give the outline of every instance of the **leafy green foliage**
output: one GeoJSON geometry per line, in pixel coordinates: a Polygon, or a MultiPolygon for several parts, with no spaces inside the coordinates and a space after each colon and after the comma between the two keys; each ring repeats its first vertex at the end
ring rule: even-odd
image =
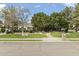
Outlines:
{"type": "Polygon", "coordinates": [[[68,21],[70,18],[69,19],[70,15],[69,17],[70,13],[71,12],[67,12],[71,10],[67,9],[66,10],[62,10],[64,11],[57,13],[58,12],[54,12],[49,16],[42,12],[38,13],[33,15],[32,20],[32,22],[34,30],[39,31],[61,31],[62,28],[64,28],[66,33],[68,30],[69,25],[69,21],[68,21]],[[66,14],[65,15],[65,13],[66,13],[66,14]]]}
{"type": "Polygon", "coordinates": [[[79,3],[78,3],[75,8],[73,21],[72,22],[76,31],[76,33],[79,29],[79,3]]]}
{"type": "Polygon", "coordinates": [[[5,27],[1,27],[1,32],[5,32],[5,27]]]}
{"type": "Polygon", "coordinates": [[[34,16],[32,18],[32,22],[34,29],[34,30],[39,31],[47,31],[48,30],[49,22],[49,16],[41,12],[41,13],[34,14],[34,16]]]}

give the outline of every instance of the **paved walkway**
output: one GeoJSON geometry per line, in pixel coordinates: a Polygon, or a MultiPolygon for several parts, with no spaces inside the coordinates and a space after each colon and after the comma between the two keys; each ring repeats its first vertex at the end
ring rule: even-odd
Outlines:
{"type": "Polygon", "coordinates": [[[47,33],[48,38],[52,38],[51,34],[49,33],[47,33]]]}
{"type": "Polygon", "coordinates": [[[48,38],[44,38],[42,39],[44,43],[45,42],[49,42],[58,41],[62,41],[62,38],[56,38],[52,36],[51,37],[51,33],[47,33],[45,34],[49,37],[48,38]]]}

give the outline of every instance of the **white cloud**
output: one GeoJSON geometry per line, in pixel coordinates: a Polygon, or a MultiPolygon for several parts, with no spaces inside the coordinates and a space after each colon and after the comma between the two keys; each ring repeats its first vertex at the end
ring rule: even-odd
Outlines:
{"type": "Polygon", "coordinates": [[[75,7],[76,3],[65,3],[66,6],[71,7],[75,7]]]}
{"type": "Polygon", "coordinates": [[[0,4],[0,10],[6,6],[6,4],[0,4]]]}
{"type": "Polygon", "coordinates": [[[36,5],[36,6],[33,7],[35,8],[40,8],[41,6],[40,5],[36,5]]]}

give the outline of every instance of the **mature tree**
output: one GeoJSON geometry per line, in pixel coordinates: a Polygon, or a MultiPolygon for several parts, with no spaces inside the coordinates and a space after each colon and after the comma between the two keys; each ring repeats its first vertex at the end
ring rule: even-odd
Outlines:
{"type": "Polygon", "coordinates": [[[2,13],[2,16],[4,20],[4,25],[6,29],[6,32],[7,32],[7,30],[11,30],[12,32],[14,32],[15,28],[13,28],[18,25],[18,20],[16,14],[17,11],[15,7],[11,5],[11,6],[6,7],[1,10],[2,13]],[[17,25],[16,25],[17,24],[17,25]],[[12,29],[12,30],[11,29],[12,29]]]}
{"type": "Polygon", "coordinates": [[[50,21],[51,19],[50,23],[51,22],[50,24],[52,29],[56,31],[61,31],[62,28],[66,29],[68,26],[68,22],[67,21],[63,16],[61,12],[57,13],[58,12],[53,12],[55,13],[52,13],[50,17],[51,17],[50,21]]]}
{"type": "Polygon", "coordinates": [[[12,6],[8,6],[4,8],[1,10],[2,16],[4,19],[4,24],[7,29],[11,29],[13,31],[11,32],[16,31],[17,31],[19,23],[20,24],[23,24],[21,25],[22,27],[22,35],[24,35],[24,25],[27,21],[30,13],[29,10],[21,7],[17,7],[10,5],[12,6]],[[20,22],[21,22],[22,23],[20,23],[20,22]]]}
{"type": "Polygon", "coordinates": [[[42,12],[38,13],[33,15],[35,16],[33,16],[31,21],[32,21],[33,26],[34,30],[39,31],[48,31],[49,29],[49,23],[50,19],[49,21],[49,16],[42,12]]]}
{"type": "Polygon", "coordinates": [[[30,11],[27,9],[22,7],[18,7],[20,8],[17,8],[17,14],[16,15],[18,18],[22,23],[21,26],[22,24],[22,36],[24,36],[24,27],[25,23],[27,23],[29,15],[30,15],[30,11]]]}
{"type": "Polygon", "coordinates": [[[72,22],[76,31],[76,33],[79,29],[79,2],[77,5],[76,3],[74,14],[73,21],[72,22]]]}
{"type": "MultiPolygon", "coordinates": [[[[71,19],[69,17],[70,15],[66,12],[66,14],[64,13],[65,9],[63,12],[59,12],[58,14],[58,12],[54,12],[49,16],[43,13],[43,12],[35,14],[34,15],[32,18],[32,22],[34,29],[34,30],[41,31],[51,31],[55,30],[56,31],[61,31],[62,28],[64,28],[66,32],[67,31],[69,30],[67,29],[69,24],[69,21],[67,20],[71,19]],[[67,16],[68,16],[68,17],[67,17],[67,16]]],[[[69,11],[68,9],[67,11],[69,11]]]]}
{"type": "Polygon", "coordinates": [[[65,22],[66,20],[66,25],[65,23],[66,26],[65,31],[68,32],[69,26],[72,20],[72,8],[71,7],[67,7],[62,11],[61,12],[62,16],[62,20],[63,18],[65,22]]]}
{"type": "Polygon", "coordinates": [[[52,30],[58,30],[59,24],[58,22],[59,18],[58,20],[59,14],[60,13],[54,12],[53,12],[50,17],[50,26],[52,30]]]}

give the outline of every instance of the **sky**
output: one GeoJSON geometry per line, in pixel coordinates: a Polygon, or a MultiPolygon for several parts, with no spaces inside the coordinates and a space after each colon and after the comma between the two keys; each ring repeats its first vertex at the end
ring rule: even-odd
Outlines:
{"type": "Polygon", "coordinates": [[[0,4],[0,9],[5,7],[6,6],[14,5],[15,6],[21,6],[25,8],[29,9],[29,10],[31,14],[32,15],[39,12],[43,12],[49,15],[54,12],[59,12],[65,8],[66,6],[70,6],[74,7],[75,4],[73,3],[14,3],[16,4],[12,3],[11,4],[9,3],[5,4],[4,2],[4,4],[0,4]]]}
{"type": "MultiPolygon", "coordinates": [[[[32,17],[33,15],[33,14],[41,12],[47,13],[45,14],[49,15],[54,12],[58,12],[62,11],[65,7],[71,7],[69,6],[74,7],[75,7],[75,4],[73,3],[3,3],[5,4],[0,4],[0,10],[5,7],[7,6],[11,6],[12,5],[17,7],[17,6],[26,8],[27,10],[28,8],[31,14],[32,17]]],[[[31,17],[30,16],[30,18],[31,18],[31,17]]]]}

